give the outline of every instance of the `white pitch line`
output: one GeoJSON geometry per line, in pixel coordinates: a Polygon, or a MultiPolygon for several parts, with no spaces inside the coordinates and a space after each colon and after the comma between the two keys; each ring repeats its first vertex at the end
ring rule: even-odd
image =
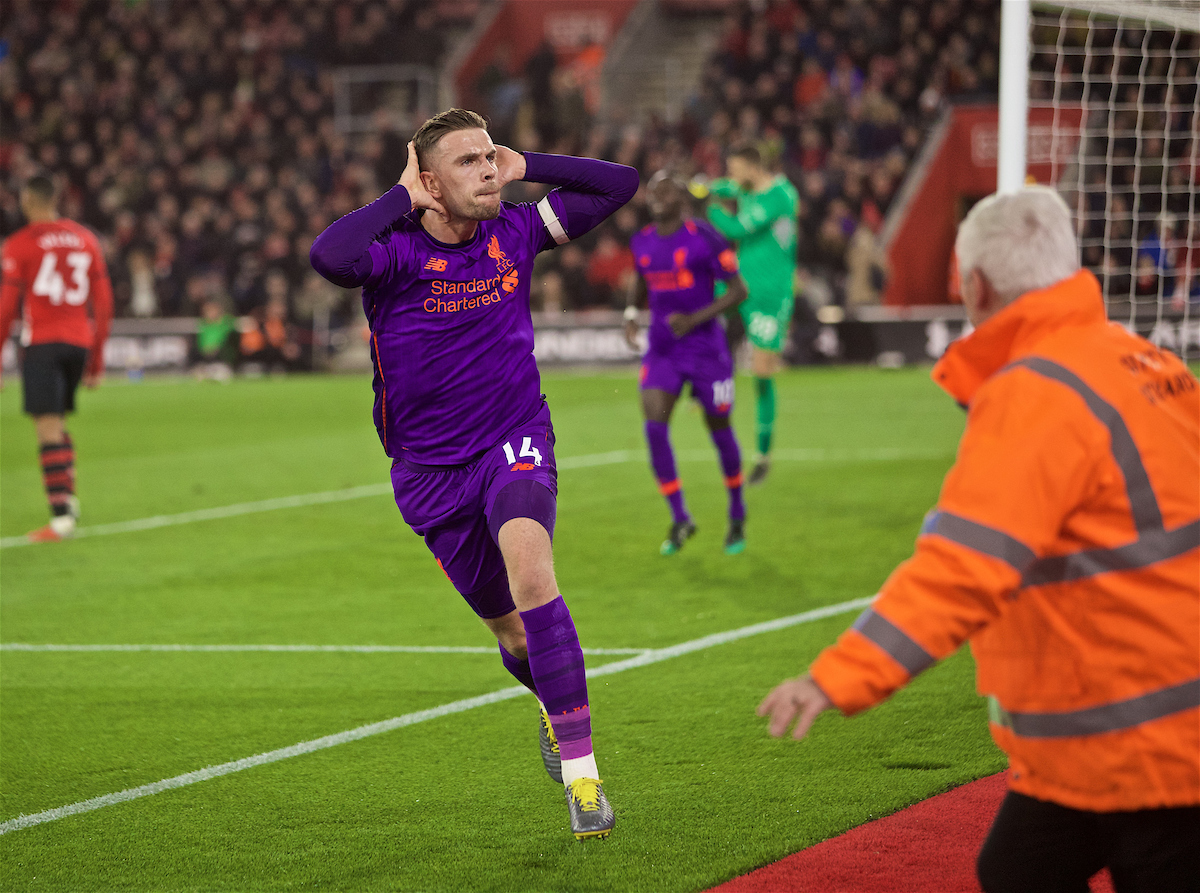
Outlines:
{"type": "MultiPolygon", "coordinates": [[[[340,502],[375,496],[391,495],[391,483],[376,483],[339,490],[296,495],[197,510],[170,515],[160,515],[126,521],[77,528],[73,537],[80,538],[140,531],[277,510],[340,502]]],[[[863,449],[785,448],[775,450],[771,455],[779,461],[822,462],[892,461],[900,459],[929,459],[946,457],[949,453],[943,450],[911,450],[883,447],[863,449]]],[[[556,463],[559,470],[569,470],[607,465],[646,461],[646,453],[635,450],[618,450],[610,452],[563,458],[556,463]]],[[[680,450],[676,457],[683,461],[700,461],[715,460],[715,452],[708,450],[680,450]]],[[[26,536],[0,537],[0,549],[31,545],[26,536]]]]}
{"type": "MultiPolygon", "coordinates": [[[[152,783],[29,815],[21,815],[0,823],[0,835],[116,804],[152,795],[267,764],[333,747],[397,729],[529,694],[524,686],[514,686],[475,697],[452,702],[430,709],[411,713],[271,751],[172,777],[152,783]]],[[[704,637],[661,649],[651,649],[631,658],[602,666],[586,672],[589,679],[618,673],[753,636],[823,619],[867,607],[875,597],[857,599],[704,637]]]]}
{"type": "MultiPolygon", "coordinates": [[[[74,653],[111,652],[194,652],[209,653],[232,652],[336,653],[479,654],[495,655],[498,648],[481,646],[425,646],[266,644],[68,644],[0,643],[0,651],[74,653]]],[[[640,655],[649,650],[640,648],[585,648],[582,652],[586,655],[640,655]]]]}
{"type": "MultiPolygon", "coordinates": [[[[171,515],[161,515],[121,522],[77,528],[74,534],[75,538],[133,532],[283,509],[302,507],[353,500],[366,497],[390,494],[392,490],[390,483],[379,483],[337,490],[283,497],[198,510],[171,515]]],[[[0,548],[9,548],[31,544],[25,536],[0,538],[0,548]]]]}

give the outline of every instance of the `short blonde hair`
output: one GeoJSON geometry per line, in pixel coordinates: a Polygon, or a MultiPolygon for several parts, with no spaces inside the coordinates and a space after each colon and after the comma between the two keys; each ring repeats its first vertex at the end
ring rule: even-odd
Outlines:
{"type": "Polygon", "coordinates": [[[1044,186],[1029,186],[1013,193],[989,195],[974,206],[959,227],[955,247],[960,275],[964,279],[975,269],[980,270],[1006,304],[1027,292],[1048,287],[1075,274],[1080,268],[1078,243],[1070,212],[1065,202],[1054,189],[1044,186]]]}
{"type": "Polygon", "coordinates": [[[459,108],[451,108],[432,117],[423,123],[414,134],[413,141],[417,155],[419,170],[428,170],[431,152],[445,135],[451,132],[468,129],[480,129],[487,130],[487,122],[483,117],[472,111],[459,108]]]}

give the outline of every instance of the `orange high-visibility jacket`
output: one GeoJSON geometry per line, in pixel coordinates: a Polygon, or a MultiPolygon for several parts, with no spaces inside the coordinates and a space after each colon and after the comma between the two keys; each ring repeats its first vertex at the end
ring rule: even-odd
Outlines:
{"type": "Polygon", "coordinates": [[[1085,270],[1049,288],[1024,294],[949,349],[934,369],[933,378],[968,409],[967,426],[936,507],[925,520],[914,555],[893,572],[872,607],[810,668],[815,681],[838,708],[849,715],[875,704],[969,639],[976,660],[978,690],[990,700],[990,732],[1010,759],[1009,789],[1076,809],[1104,812],[1200,804],[1200,386],[1179,359],[1107,321],[1097,281],[1085,270]]]}

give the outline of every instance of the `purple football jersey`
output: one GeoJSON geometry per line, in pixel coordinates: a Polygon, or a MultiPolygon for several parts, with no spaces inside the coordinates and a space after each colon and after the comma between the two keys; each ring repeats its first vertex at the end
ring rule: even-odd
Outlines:
{"type": "Polygon", "coordinates": [[[375,422],[387,455],[426,465],[463,465],[494,445],[515,426],[537,414],[542,404],[539,373],[533,356],[534,332],[530,311],[530,285],[535,254],[554,244],[534,204],[503,203],[498,218],[480,223],[472,240],[450,246],[431,237],[416,218],[398,219],[390,233],[370,245],[374,271],[363,287],[363,302],[372,333],[371,349],[375,370],[375,422]]]}
{"type": "Polygon", "coordinates": [[[707,351],[725,340],[719,320],[714,319],[698,326],[681,339],[675,337],[666,320],[671,314],[696,312],[713,302],[715,281],[730,279],[739,272],[736,256],[726,240],[706,221],[688,219],[674,233],[664,236],[658,234],[656,226],[651,224],[632,236],[631,247],[637,269],[647,285],[651,315],[648,337],[650,353],[668,354],[677,351],[707,351]]]}
{"type": "Polygon", "coordinates": [[[374,201],[336,220],[314,240],[309,256],[316,272],[344,288],[363,287],[363,304],[370,323],[375,395],[374,420],[387,455],[422,466],[467,465],[541,410],[540,378],[533,355],[534,336],[529,303],[532,268],[537,252],[585,234],[633,196],[639,185],[635,169],[599,160],[525,152],[525,180],[557,187],[536,204],[502,203],[498,218],[480,222],[471,239],[454,245],[438,242],[422,226],[405,187],[399,183],[374,201]]]}

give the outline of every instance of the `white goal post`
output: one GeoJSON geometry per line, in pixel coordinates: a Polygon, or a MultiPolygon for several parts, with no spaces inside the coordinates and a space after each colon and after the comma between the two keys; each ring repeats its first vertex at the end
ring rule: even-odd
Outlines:
{"type": "Polygon", "coordinates": [[[1200,78],[1200,0],[1060,0],[1056,2],[1002,1],[998,191],[1014,191],[1025,182],[1028,113],[1047,109],[1053,118],[1048,145],[1040,148],[1051,157],[1051,181],[1075,212],[1083,265],[1092,270],[1101,281],[1109,317],[1189,360],[1200,358],[1200,78]]]}

